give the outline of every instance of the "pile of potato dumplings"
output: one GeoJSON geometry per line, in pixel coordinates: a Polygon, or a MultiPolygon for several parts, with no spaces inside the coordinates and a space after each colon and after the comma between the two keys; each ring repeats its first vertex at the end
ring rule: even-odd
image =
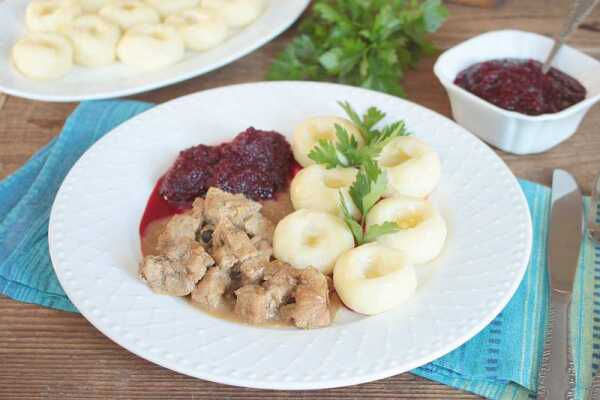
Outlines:
{"type": "Polygon", "coordinates": [[[59,79],[69,72],[74,64],[89,68],[103,67],[119,61],[138,70],[158,70],[176,63],[182,59],[186,48],[193,51],[205,51],[219,45],[240,28],[248,25],[260,16],[264,9],[266,0],[33,0],[27,6],[25,18],[27,33],[16,42],[12,50],[12,61],[17,70],[26,77],[41,80],[59,79]]]}
{"type": "Polygon", "coordinates": [[[290,199],[295,211],[283,218],[276,226],[273,239],[273,249],[275,257],[297,268],[313,267],[325,274],[332,274],[335,290],[345,305],[356,312],[369,315],[385,312],[407,301],[415,292],[418,285],[416,268],[435,260],[442,252],[447,236],[446,221],[429,198],[441,179],[441,159],[432,146],[413,135],[393,138],[383,149],[376,160],[387,176],[387,189],[382,199],[375,204],[364,218],[366,227],[392,222],[399,226],[397,231],[379,236],[375,241],[357,246],[352,232],[343,219],[342,198],[350,215],[358,221],[362,215],[350,197],[350,189],[358,173],[357,168],[328,168],[308,157],[311,151],[322,138],[337,143],[336,126],[344,129],[361,147],[365,144],[359,129],[348,119],[333,116],[307,118],[295,127],[291,143],[294,157],[303,168],[294,177],[290,185],[290,199]]]}

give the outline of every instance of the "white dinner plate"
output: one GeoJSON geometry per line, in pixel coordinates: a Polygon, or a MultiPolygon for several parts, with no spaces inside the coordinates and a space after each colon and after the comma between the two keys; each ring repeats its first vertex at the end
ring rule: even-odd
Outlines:
{"type": "Polygon", "coordinates": [[[195,52],[187,51],[183,61],[162,70],[150,72],[142,72],[119,63],[104,68],[90,69],[75,66],[63,79],[46,81],[31,80],[16,72],[10,60],[11,48],[19,37],[25,33],[24,14],[28,1],[18,0],[0,1],[0,91],[12,95],[37,100],[58,102],[79,101],[127,96],[173,84],[211,71],[234,61],[248,54],[268,42],[288,28],[301,14],[308,5],[311,0],[267,0],[268,6],[262,15],[250,25],[238,32],[225,42],[215,48],[205,52],[195,52]]]}
{"type": "Polygon", "coordinates": [[[531,243],[531,224],[526,200],[514,176],[500,158],[477,138],[443,116],[408,101],[373,91],[333,84],[305,82],[274,82],[229,86],[185,96],[156,107],[119,126],[90,148],[70,171],[55,200],[49,227],[50,250],[55,270],[69,298],[93,325],[124,348],[166,368],[207,380],[246,387],[281,389],[316,389],[356,384],[394,375],[425,364],[458,347],[485,327],[504,307],[518,287],[527,266],[531,243]],[[214,144],[228,140],[249,126],[281,132],[289,138],[296,123],[315,115],[343,115],[336,101],[347,100],[360,112],[373,105],[388,113],[388,121],[403,118],[411,132],[433,145],[442,158],[442,179],[432,198],[448,222],[449,233],[444,252],[433,264],[419,268],[419,285],[416,295],[407,304],[378,316],[364,317],[344,309],[329,327],[313,330],[262,328],[221,320],[203,313],[184,299],[154,294],[137,276],[140,253],[139,222],[153,185],[172,163],[180,150],[199,143],[214,144]]]}

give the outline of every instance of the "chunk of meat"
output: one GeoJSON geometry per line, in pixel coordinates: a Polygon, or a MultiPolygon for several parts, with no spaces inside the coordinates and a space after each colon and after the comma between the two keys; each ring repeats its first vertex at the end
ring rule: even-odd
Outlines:
{"type": "Polygon", "coordinates": [[[201,224],[204,223],[204,200],[202,197],[198,197],[193,201],[192,205],[191,214],[196,218],[201,219],[201,224]]]}
{"type": "Polygon", "coordinates": [[[294,323],[295,326],[302,328],[314,328],[326,326],[331,323],[331,316],[329,308],[329,293],[328,282],[325,276],[315,269],[310,267],[303,270],[300,275],[300,282],[294,293],[294,303],[287,305],[281,307],[280,312],[283,318],[294,323]]]}
{"type": "Polygon", "coordinates": [[[239,268],[240,274],[241,285],[244,286],[244,285],[260,283],[263,278],[265,265],[268,263],[268,258],[266,259],[259,257],[255,257],[250,259],[249,259],[240,264],[239,268]]]}
{"type": "Polygon", "coordinates": [[[190,246],[190,250],[188,254],[182,259],[181,259],[192,278],[197,282],[205,275],[207,268],[214,265],[214,260],[206,251],[201,245],[196,242],[192,242],[190,246]]]}
{"type": "Polygon", "coordinates": [[[288,302],[292,296],[294,290],[298,284],[299,271],[285,263],[277,264],[271,263],[269,268],[264,277],[265,281],[263,285],[272,297],[274,302],[279,306],[288,302]]]}
{"type": "Polygon", "coordinates": [[[300,274],[301,274],[301,270],[293,267],[289,264],[279,260],[275,259],[275,260],[269,262],[269,264],[265,266],[264,277],[265,280],[268,280],[274,275],[281,270],[286,270],[287,273],[295,277],[295,278],[299,278],[300,274]]]}
{"type": "Polygon", "coordinates": [[[154,291],[161,293],[182,296],[189,294],[193,289],[195,285],[204,275],[208,267],[214,264],[212,257],[205,251],[203,247],[191,239],[186,238],[175,242],[168,242],[169,244],[164,251],[164,255],[160,256],[146,256],[140,265],[139,274],[145,280],[154,291]]]}
{"type": "Polygon", "coordinates": [[[255,237],[263,239],[270,245],[272,241],[274,231],[274,227],[273,223],[261,214],[257,213],[248,218],[244,223],[244,229],[250,237],[256,238],[255,237]]]}
{"type": "Polygon", "coordinates": [[[246,233],[242,230],[233,225],[228,219],[222,219],[217,224],[212,236],[213,255],[220,267],[229,268],[238,262],[242,262],[259,254],[257,250],[246,233]]]}
{"type": "Polygon", "coordinates": [[[258,255],[258,252],[252,241],[244,231],[236,227],[228,220],[224,219],[217,225],[213,235],[213,247],[227,246],[236,258],[242,261],[248,258],[258,255]]]}
{"type": "Polygon", "coordinates": [[[258,253],[257,256],[262,258],[266,258],[268,262],[273,254],[273,249],[271,245],[270,241],[257,236],[250,239],[250,241],[256,249],[258,253]]]}
{"type": "Polygon", "coordinates": [[[238,261],[234,255],[228,247],[222,246],[212,250],[212,256],[216,262],[219,267],[225,270],[232,268],[238,261]]]}
{"type": "Polygon", "coordinates": [[[183,264],[169,259],[165,256],[146,256],[140,264],[139,275],[156,293],[178,296],[184,296],[190,294],[196,285],[195,276],[192,276],[183,264]]]}
{"type": "Polygon", "coordinates": [[[231,194],[216,188],[212,187],[208,191],[204,203],[204,215],[208,222],[215,225],[225,218],[239,228],[243,228],[246,220],[253,215],[259,213],[261,208],[261,204],[248,199],[241,194],[231,194]]]}
{"type": "Polygon", "coordinates": [[[243,321],[253,324],[258,324],[263,323],[273,318],[277,313],[278,306],[271,295],[263,287],[256,285],[247,285],[235,291],[237,299],[234,311],[243,321]]]}
{"type": "Polygon", "coordinates": [[[164,231],[159,236],[157,246],[160,251],[183,239],[195,240],[197,231],[201,226],[203,222],[202,211],[198,216],[198,212],[193,209],[183,213],[172,216],[171,218],[165,226],[164,231]]]}
{"type": "Polygon", "coordinates": [[[240,273],[241,285],[253,284],[260,283],[263,278],[265,266],[269,264],[272,253],[272,247],[265,241],[256,237],[251,239],[251,241],[257,250],[257,255],[247,259],[240,263],[239,267],[240,273]]]}
{"type": "Polygon", "coordinates": [[[214,267],[209,269],[208,270],[204,277],[193,290],[191,298],[193,302],[195,302],[207,308],[217,308],[223,303],[223,296],[226,292],[231,282],[231,279],[228,272],[222,270],[218,267],[214,267]]]}

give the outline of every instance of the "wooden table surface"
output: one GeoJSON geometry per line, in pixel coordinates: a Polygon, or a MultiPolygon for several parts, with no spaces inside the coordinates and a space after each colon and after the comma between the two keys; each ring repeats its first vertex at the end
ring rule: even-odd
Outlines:
{"type": "MultiPolygon", "coordinates": [[[[299,392],[260,391],[220,385],[177,374],[142,359],[121,348],[100,333],[81,316],[18,303],[0,296],[0,399],[77,399],[88,398],[151,399],[242,398],[292,397],[315,398],[474,399],[479,397],[416,377],[408,373],[371,383],[341,389],[299,392]]],[[[497,9],[482,9],[450,5],[451,17],[433,39],[443,50],[478,33],[496,29],[517,28],[550,35],[557,31],[569,0],[512,0],[497,9]]],[[[0,179],[17,169],[37,150],[59,132],[64,121],[77,104],[43,103],[8,96],[0,112],[0,179]]],[[[517,176],[549,184],[552,168],[564,168],[573,173],[585,191],[589,192],[594,176],[600,172],[600,110],[597,106],[589,113],[579,131],[569,140],[547,153],[533,156],[513,156],[498,152],[517,176]]],[[[294,27],[276,40],[248,56],[219,70],[180,84],[140,95],[134,98],[155,102],[163,102],[176,97],[201,90],[229,84],[262,80],[272,59],[293,36],[294,27]]],[[[408,73],[404,82],[409,99],[446,115],[450,112],[446,95],[432,73],[433,59],[423,60],[417,69],[408,73]]],[[[570,40],[571,44],[596,58],[600,58],[600,9],[598,9],[570,40]]]]}

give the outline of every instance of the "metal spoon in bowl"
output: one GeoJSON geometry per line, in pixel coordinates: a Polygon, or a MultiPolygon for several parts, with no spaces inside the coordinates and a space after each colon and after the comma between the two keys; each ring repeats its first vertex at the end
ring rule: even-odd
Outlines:
{"type": "Polygon", "coordinates": [[[569,14],[564,24],[561,32],[555,40],[554,46],[552,48],[543,65],[542,70],[544,74],[548,72],[555,57],[561,47],[566,40],[577,28],[590,13],[597,4],[600,3],[600,0],[574,0],[569,14]]]}

